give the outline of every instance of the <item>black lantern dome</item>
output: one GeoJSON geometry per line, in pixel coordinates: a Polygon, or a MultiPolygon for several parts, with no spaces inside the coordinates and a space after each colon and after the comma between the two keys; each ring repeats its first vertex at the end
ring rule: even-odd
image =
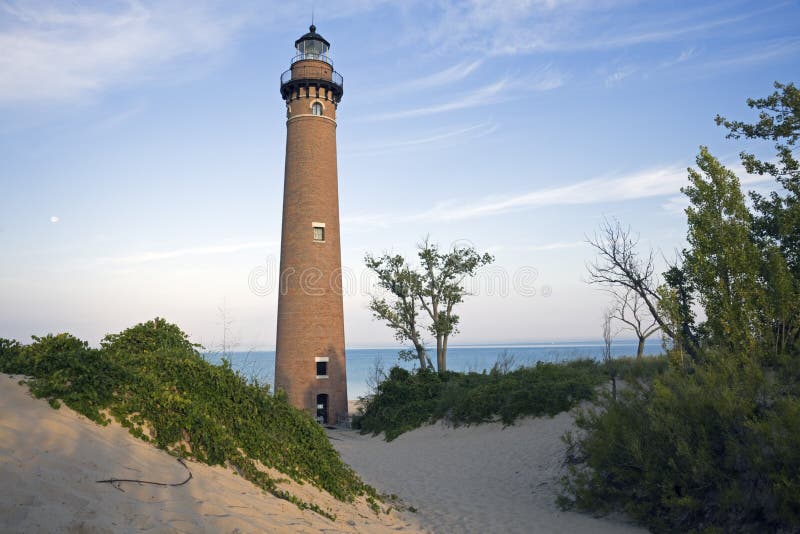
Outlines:
{"type": "Polygon", "coordinates": [[[316,27],[312,24],[309,29],[310,31],[295,41],[295,47],[297,51],[297,58],[302,59],[316,59],[331,63],[328,55],[330,44],[326,39],[316,32],[316,27]]]}

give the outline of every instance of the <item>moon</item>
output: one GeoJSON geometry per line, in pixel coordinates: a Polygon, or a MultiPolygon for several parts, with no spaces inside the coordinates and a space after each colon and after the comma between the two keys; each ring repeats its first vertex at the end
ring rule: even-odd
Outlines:
{"type": "Polygon", "coordinates": [[[50,217],[50,222],[55,224],[59,222],[59,217],[54,215],[50,217]]]}

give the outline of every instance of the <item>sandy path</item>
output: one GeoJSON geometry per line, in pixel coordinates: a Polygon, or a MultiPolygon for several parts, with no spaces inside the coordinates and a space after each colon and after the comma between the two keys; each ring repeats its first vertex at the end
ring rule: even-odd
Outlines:
{"type": "Polygon", "coordinates": [[[32,398],[25,387],[17,385],[18,381],[0,373],[0,532],[79,532],[86,533],[115,532],[285,532],[289,533],[332,532],[377,532],[418,531],[415,516],[404,517],[397,513],[375,516],[363,502],[358,505],[346,505],[307,485],[286,487],[305,500],[315,502],[337,515],[336,523],[265,493],[228,470],[191,462],[187,463],[193,474],[192,480],[184,486],[167,488],[126,483],[120,485],[122,492],[107,484],[97,484],[96,479],[129,478],[180,483],[188,473],[173,457],[133,437],[119,425],[101,427],[65,407],[54,411],[46,402],[32,398]]]}
{"type": "Polygon", "coordinates": [[[554,502],[565,448],[559,437],[572,426],[572,416],[564,413],[552,418],[526,419],[504,430],[501,424],[489,424],[455,429],[436,424],[407,433],[388,443],[379,438],[361,435],[354,431],[329,431],[332,442],[345,461],[380,491],[399,495],[407,504],[417,508],[421,523],[434,532],[485,533],[489,532],[550,533],[642,533],[648,531],[623,522],[559,510],[554,502]]]}

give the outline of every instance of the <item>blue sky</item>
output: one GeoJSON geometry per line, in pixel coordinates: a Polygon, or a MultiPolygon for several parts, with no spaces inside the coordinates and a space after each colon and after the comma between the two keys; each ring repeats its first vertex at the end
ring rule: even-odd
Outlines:
{"type": "MultiPolygon", "coordinates": [[[[475,295],[461,307],[462,332],[453,343],[514,342],[598,338],[606,295],[585,284],[585,263],[594,256],[584,240],[605,217],[617,217],[641,235],[641,244],[671,257],[685,242],[682,187],[701,143],[734,168],[743,144],[725,139],[713,116],[752,118],[744,99],[769,94],[774,80],[789,82],[800,69],[800,7],[797,2],[474,1],[350,1],[316,3],[317,30],[330,41],[336,69],[344,75],[345,94],[337,115],[347,341],[350,346],[392,345],[392,336],[366,309],[370,284],[363,271],[363,254],[387,250],[409,254],[426,234],[443,245],[468,242],[495,255],[496,263],[474,286],[475,295]]],[[[270,279],[278,261],[286,113],[278,91],[280,73],[288,68],[295,39],[307,31],[312,2],[74,2],[0,2],[0,336],[25,340],[32,334],[69,331],[95,344],[103,335],[160,315],[182,326],[197,341],[214,348],[222,341],[219,307],[225,307],[239,350],[274,347],[277,297],[270,279]]],[[[748,188],[769,189],[772,184],[741,174],[748,188]]],[[[747,146],[768,155],[768,146],[747,146]]]]}

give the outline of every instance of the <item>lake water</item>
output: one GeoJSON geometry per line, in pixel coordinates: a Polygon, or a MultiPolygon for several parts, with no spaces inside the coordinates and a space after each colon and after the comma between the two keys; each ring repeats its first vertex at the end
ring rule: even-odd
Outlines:
{"type": "MultiPolygon", "coordinates": [[[[514,367],[532,365],[538,362],[557,362],[584,358],[601,359],[603,344],[599,342],[564,342],[529,344],[454,346],[448,348],[448,369],[455,371],[474,371],[479,372],[490,369],[500,354],[506,352],[514,356],[514,367]]],[[[398,362],[398,348],[346,348],[348,389],[348,396],[353,399],[368,393],[367,380],[377,364],[387,371],[396,364],[411,370],[414,362],[398,362]]],[[[273,385],[275,355],[275,351],[254,351],[250,352],[232,352],[227,355],[233,367],[248,377],[257,377],[261,382],[273,385]]],[[[612,352],[615,357],[636,355],[636,341],[619,340],[612,343],[612,352]]],[[[660,338],[654,338],[646,343],[645,354],[655,355],[663,353],[660,338]]],[[[220,363],[222,357],[218,354],[206,353],[206,358],[213,363],[220,363]]],[[[435,362],[435,349],[429,352],[431,359],[435,362]]]]}

